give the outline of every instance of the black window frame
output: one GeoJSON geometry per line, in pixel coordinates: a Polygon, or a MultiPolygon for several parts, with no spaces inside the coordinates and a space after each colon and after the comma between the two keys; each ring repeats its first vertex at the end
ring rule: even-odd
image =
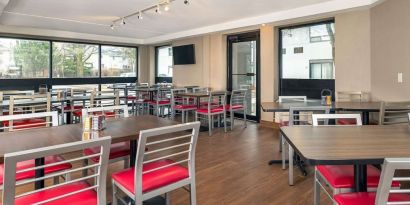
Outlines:
{"type": "Polygon", "coordinates": [[[172,83],[173,77],[174,76],[170,77],[158,77],[158,49],[165,47],[171,47],[172,50],[172,45],[170,44],[164,44],[166,45],[155,46],[155,83],[161,83],[163,82],[172,83]]]}
{"type": "Polygon", "coordinates": [[[46,41],[50,44],[49,67],[49,72],[48,77],[40,78],[28,78],[6,79],[0,79],[0,89],[5,90],[11,90],[9,89],[18,90],[33,90],[38,91],[38,87],[42,84],[46,84],[50,89],[54,85],[67,85],[90,84],[98,84],[100,89],[102,84],[127,83],[133,83],[137,81],[139,76],[139,49],[138,45],[127,44],[106,42],[78,39],[69,39],[54,37],[37,36],[33,36],[14,34],[0,34],[0,38],[4,38],[20,40],[46,41]],[[53,78],[53,42],[84,44],[94,45],[98,45],[98,59],[99,63],[98,67],[99,73],[98,77],[74,78],[53,78]],[[136,77],[101,77],[101,62],[102,58],[101,47],[103,46],[113,46],[122,47],[135,48],[136,64],[136,77]]]}

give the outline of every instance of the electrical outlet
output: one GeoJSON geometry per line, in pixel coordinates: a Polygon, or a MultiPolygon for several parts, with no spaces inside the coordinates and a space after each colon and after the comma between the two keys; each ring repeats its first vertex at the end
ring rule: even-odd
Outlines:
{"type": "Polygon", "coordinates": [[[398,73],[398,83],[403,83],[403,73],[398,73]]]}

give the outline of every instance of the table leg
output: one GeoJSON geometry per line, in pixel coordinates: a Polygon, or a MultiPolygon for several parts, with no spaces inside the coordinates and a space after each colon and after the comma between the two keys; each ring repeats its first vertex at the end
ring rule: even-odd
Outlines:
{"type": "Polygon", "coordinates": [[[131,140],[130,143],[130,167],[134,167],[136,162],[137,146],[137,140],[131,140]]]}
{"type": "MultiPolygon", "coordinates": [[[[44,168],[40,168],[42,169],[36,169],[35,172],[35,178],[37,178],[44,177],[45,173],[44,172],[44,168]]],[[[43,166],[45,163],[45,159],[43,158],[38,158],[36,159],[35,160],[35,165],[36,167],[41,166],[43,166]]],[[[35,182],[35,190],[44,188],[44,180],[40,180],[35,182]]]]}
{"type": "Polygon", "coordinates": [[[354,176],[355,188],[355,192],[367,192],[367,165],[359,164],[361,165],[354,165],[354,176]]]}
{"type": "Polygon", "coordinates": [[[370,115],[368,111],[363,111],[362,114],[362,121],[363,125],[369,125],[370,124],[369,121],[370,116],[368,115],[370,115]]]}

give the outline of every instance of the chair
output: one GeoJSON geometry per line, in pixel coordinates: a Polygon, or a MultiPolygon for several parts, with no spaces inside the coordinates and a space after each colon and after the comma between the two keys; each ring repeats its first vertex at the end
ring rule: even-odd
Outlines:
{"type": "MultiPolygon", "coordinates": [[[[5,176],[3,180],[4,184],[3,200],[2,204],[7,205],[46,204],[50,205],[65,204],[87,205],[96,204],[101,205],[106,204],[106,180],[108,153],[109,146],[111,141],[111,137],[105,137],[86,141],[82,141],[23,151],[5,154],[5,176]],[[72,174],[91,167],[80,167],[72,168],[64,172],[42,178],[37,178],[24,182],[16,182],[17,172],[16,166],[20,163],[37,158],[45,158],[49,156],[64,154],[79,151],[86,148],[92,148],[97,147],[102,151],[97,156],[102,163],[91,165],[99,171],[91,175],[77,178],[73,180],[52,185],[39,189],[31,191],[27,191],[21,194],[17,194],[16,191],[19,187],[35,182],[63,174],[72,174]],[[98,179],[93,184],[89,184],[92,178],[98,179]]],[[[85,157],[79,156],[58,163],[67,163],[80,161],[85,157]]],[[[55,166],[56,163],[43,165],[45,169],[55,166]]],[[[28,170],[31,171],[40,169],[43,167],[33,167],[28,170]]]]}
{"type": "MultiPolygon", "coordinates": [[[[311,126],[311,118],[313,113],[329,114],[330,110],[330,107],[324,106],[312,106],[310,107],[290,107],[289,112],[289,126],[311,126]]],[[[294,158],[294,151],[292,146],[288,146],[288,150],[289,156],[288,155],[289,163],[289,185],[293,186],[294,184],[293,170],[294,158]]],[[[286,167],[286,151],[284,151],[287,144],[285,139],[281,135],[282,139],[282,168],[285,169],[286,167]]],[[[307,176],[307,172],[304,169],[302,162],[297,155],[295,158],[296,163],[302,171],[303,175],[307,176]]]]}
{"type": "MultiPolygon", "coordinates": [[[[300,102],[305,102],[307,101],[307,97],[305,96],[279,96],[278,101],[279,103],[283,103],[300,102]]],[[[288,120],[284,120],[284,116],[282,116],[282,112],[279,116],[279,127],[288,126],[289,122],[288,120]]],[[[279,151],[281,152],[283,151],[282,148],[283,137],[281,133],[280,132],[279,143],[279,151]]],[[[289,117],[288,115],[287,117],[289,117]]]]}
{"type": "MultiPolygon", "coordinates": [[[[82,119],[90,115],[97,114],[101,114],[105,115],[110,118],[120,118],[121,116],[125,118],[129,117],[128,106],[126,105],[119,106],[113,106],[101,107],[87,108],[82,110],[82,119]]],[[[129,142],[122,142],[118,143],[111,144],[109,158],[109,163],[114,163],[123,160],[124,162],[124,168],[128,168],[129,166],[130,145],[129,142]]],[[[99,149],[85,149],[84,152],[85,155],[93,155],[99,152],[99,149]]],[[[94,163],[98,163],[99,157],[95,157],[84,161],[84,166],[88,165],[90,161],[94,163]]]]}
{"type": "Polygon", "coordinates": [[[143,97],[139,95],[139,92],[131,90],[128,90],[128,95],[126,96],[125,103],[127,105],[129,105],[130,100],[131,101],[132,113],[135,115],[139,115],[140,112],[139,112],[142,108],[140,107],[144,105],[144,101],[143,97]]]}
{"type": "MultiPolygon", "coordinates": [[[[331,196],[337,195],[335,194],[354,192],[354,169],[352,165],[319,165],[315,167],[314,203],[316,205],[320,205],[320,190],[323,189],[332,201],[333,199],[331,196]],[[331,188],[331,194],[324,188],[325,186],[331,188]]],[[[362,126],[361,114],[313,114],[312,117],[313,122],[313,126],[328,125],[328,120],[337,120],[337,122],[342,119],[345,119],[356,123],[354,124],[342,124],[338,126],[362,126]]],[[[367,186],[369,190],[376,190],[380,177],[380,171],[375,167],[371,165],[367,165],[367,186]]],[[[396,182],[391,185],[394,187],[398,187],[401,185],[396,182]]]]}
{"type": "Polygon", "coordinates": [[[174,119],[176,114],[176,111],[180,111],[181,113],[182,123],[185,123],[189,118],[189,111],[193,111],[197,109],[197,105],[196,105],[188,98],[178,97],[177,94],[183,93],[187,93],[187,88],[182,88],[178,89],[171,89],[171,103],[172,115],[172,119],[174,119]],[[186,112],[186,116],[185,114],[186,112]]]}
{"type": "MultiPolygon", "coordinates": [[[[119,91],[107,90],[109,91],[93,91],[90,96],[89,105],[86,107],[90,108],[97,107],[111,106],[115,106],[120,104],[119,91]]],[[[82,113],[82,109],[80,110],[74,111],[73,114],[77,119],[76,121],[81,121],[82,113]]]]}
{"type": "MultiPolygon", "coordinates": [[[[50,92],[46,94],[26,95],[20,95],[10,96],[9,104],[9,108],[8,115],[25,114],[30,113],[47,112],[51,112],[51,99],[50,92]]],[[[12,126],[12,130],[14,125],[14,127],[20,126],[20,129],[27,128],[42,126],[38,123],[46,123],[46,120],[41,118],[35,118],[27,119],[27,118],[23,120],[12,120],[3,122],[3,126],[9,126],[9,122],[12,126]]]]}
{"type": "Polygon", "coordinates": [[[194,87],[196,88],[192,88],[193,93],[207,92],[211,91],[211,89],[207,87],[194,87]]]}
{"type": "Polygon", "coordinates": [[[247,121],[246,117],[247,113],[247,96],[248,90],[241,89],[239,90],[233,90],[231,93],[230,104],[226,105],[226,110],[229,111],[230,115],[230,122],[231,124],[230,129],[233,130],[234,122],[234,113],[242,111],[244,119],[244,123],[245,129],[247,126],[247,121]]]}
{"type": "Polygon", "coordinates": [[[398,124],[409,123],[408,113],[410,112],[410,102],[381,102],[380,108],[379,121],[379,125],[389,125],[398,124]]]}
{"type": "Polygon", "coordinates": [[[197,109],[195,113],[195,119],[196,121],[200,121],[200,119],[206,119],[208,120],[209,132],[209,137],[210,135],[211,137],[214,124],[214,117],[217,116],[218,118],[218,123],[220,126],[220,115],[224,116],[223,117],[224,125],[224,130],[226,133],[226,96],[227,96],[226,92],[220,93],[222,92],[210,92],[209,95],[206,108],[200,107],[202,108],[197,109]]]}
{"type": "Polygon", "coordinates": [[[151,109],[155,110],[157,117],[166,115],[165,114],[165,108],[169,108],[171,105],[170,96],[171,98],[170,90],[166,89],[162,89],[159,87],[158,86],[156,93],[156,97],[155,95],[154,100],[149,102],[150,109],[153,108],[151,109]]]}
{"type": "MultiPolygon", "coordinates": [[[[86,107],[92,107],[92,103],[91,100],[94,90],[81,89],[73,88],[69,88],[69,94],[68,92],[69,97],[71,97],[69,105],[64,106],[63,111],[63,113],[71,113],[71,116],[73,116],[74,121],[78,122],[81,118],[81,110],[86,107]]],[[[67,119],[71,121],[73,120],[71,119],[67,119]]]]}
{"type": "MultiPolygon", "coordinates": [[[[58,114],[55,110],[54,112],[32,113],[26,114],[10,115],[0,116],[0,125],[3,124],[0,128],[1,131],[8,132],[20,131],[24,129],[30,129],[43,127],[50,126],[58,126],[58,114]],[[43,119],[43,121],[35,123],[15,123],[18,122],[26,122],[26,120],[30,120],[33,119],[43,119]]],[[[58,173],[71,168],[72,167],[70,163],[63,163],[63,158],[57,155],[53,156],[49,156],[45,158],[45,164],[56,164],[45,169],[45,174],[48,175],[58,173]]],[[[20,172],[16,176],[16,180],[23,181],[31,179],[35,177],[34,171],[26,172],[22,172],[20,171],[32,168],[36,165],[35,164],[34,160],[29,160],[25,161],[18,162],[15,169],[20,172]]],[[[3,185],[4,173],[4,164],[0,164],[0,185],[3,185]]],[[[68,174],[63,177],[67,180],[71,179],[68,174]]],[[[55,182],[59,180],[57,175],[54,179],[55,182]]]]}
{"type": "Polygon", "coordinates": [[[410,181],[408,177],[403,177],[395,176],[397,170],[410,170],[410,158],[386,158],[383,164],[381,173],[380,182],[378,183],[377,192],[366,192],[344,193],[335,195],[334,198],[335,202],[340,205],[375,205],[398,204],[410,204],[410,189],[395,189],[391,186],[395,181],[402,182],[410,181]]]}
{"type": "MultiPolygon", "coordinates": [[[[340,91],[336,92],[336,98],[338,102],[368,102],[369,97],[369,93],[360,91],[340,91]]],[[[338,119],[337,124],[344,125],[356,125],[356,122],[353,120],[355,119],[338,119]]]]}
{"type": "Polygon", "coordinates": [[[120,190],[133,200],[136,205],[142,205],[145,200],[161,195],[165,194],[167,202],[170,205],[170,191],[188,186],[190,194],[191,205],[196,205],[195,166],[195,153],[200,124],[199,122],[189,123],[141,131],[139,139],[135,167],[118,172],[112,174],[113,200],[113,205],[117,205],[118,191],[120,190]],[[184,132],[189,131],[189,133],[184,132]]]}

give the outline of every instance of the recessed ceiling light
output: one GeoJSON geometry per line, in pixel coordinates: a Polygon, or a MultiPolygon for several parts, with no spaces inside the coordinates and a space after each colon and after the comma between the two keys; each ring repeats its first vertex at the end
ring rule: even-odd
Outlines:
{"type": "Polygon", "coordinates": [[[169,11],[170,10],[170,6],[167,4],[166,6],[165,4],[164,11],[169,11]]]}
{"type": "Polygon", "coordinates": [[[267,25],[264,23],[260,25],[263,27],[265,27],[267,25]]]}

